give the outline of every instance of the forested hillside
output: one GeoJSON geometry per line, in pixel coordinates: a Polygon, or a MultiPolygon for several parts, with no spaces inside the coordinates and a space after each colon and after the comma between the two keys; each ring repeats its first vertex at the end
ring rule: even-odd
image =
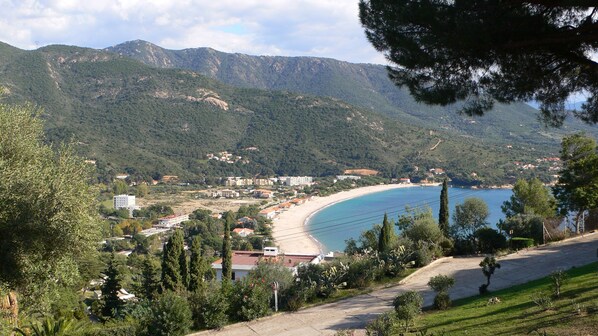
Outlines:
{"type": "Polygon", "coordinates": [[[324,175],[341,173],[345,168],[364,167],[380,170],[387,176],[421,176],[430,168],[442,167],[458,180],[466,182],[473,180],[496,184],[517,173],[513,161],[533,160],[544,155],[552,155],[550,148],[526,144],[516,145],[509,149],[494,142],[416,126],[335,99],[285,92],[232,87],[188,70],[176,69],[158,69],[126,57],[109,52],[68,46],[51,46],[28,52],[2,43],[0,47],[0,83],[4,92],[3,101],[9,103],[31,102],[42,108],[49,141],[74,141],[80,153],[89,159],[95,160],[101,171],[110,175],[124,171],[144,176],[174,174],[190,180],[200,180],[204,177],[258,174],[324,175]],[[225,150],[243,158],[234,164],[207,160],[206,154],[225,150]]]}
{"type": "Polygon", "coordinates": [[[410,124],[437,130],[445,130],[452,133],[477,137],[499,144],[512,143],[523,143],[554,146],[558,144],[563,134],[570,133],[572,129],[580,129],[596,134],[595,128],[583,124],[576,120],[571,120],[561,129],[546,129],[537,120],[538,111],[525,104],[517,104],[509,105],[497,104],[494,109],[483,117],[468,117],[457,113],[459,106],[438,107],[416,103],[406,89],[397,88],[388,78],[386,69],[383,65],[365,64],[354,64],[333,59],[309,57],[274,57],[224,53],[208,48],[199,48],[179,50],[168,50],[147,42],[138,40],[124,43],[106,49],[136,59],[149,65],[161,68],[176,68],[192,70],[233,86],[287,91],[336,98],[410,124]]]}

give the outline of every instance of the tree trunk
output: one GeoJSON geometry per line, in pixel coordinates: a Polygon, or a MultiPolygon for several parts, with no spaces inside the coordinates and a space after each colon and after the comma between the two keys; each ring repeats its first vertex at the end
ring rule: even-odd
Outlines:
{"type": "Polygon", "coordinates": [[[17,296],[15,292],[11,291],[7,294],[3,295],[0,299],[0,315],[8,316],[8,321],[13,327],[17,327],[18,317],[18,305],[17,296]]]}

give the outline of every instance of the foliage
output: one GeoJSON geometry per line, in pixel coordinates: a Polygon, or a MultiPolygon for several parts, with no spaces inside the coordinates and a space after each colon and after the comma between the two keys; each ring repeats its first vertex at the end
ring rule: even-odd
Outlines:
{"type": "Polygon", "coordinates": [[[160,274],[160,265],[157,259],[151,255],[147,255],[144,259],[142,265],[139,289],[138,291],[138,295],[147,300],[152,301],[158,294],[161,288],[160,274]]]}
{"type": "Polygon", "coordinates": [[[395,314],[391,312],[384,313],[374,320],[367,324],[366,329],[366,336],[389,336],[396,335],[398,331],[399,322],[395,314]]]}
{"type": "Polygon", "coordinates": [[[73,319],[63,318],[55,319],[51,317],[47,317],[40,322],[35,322],[28,326],[23,328],[18,328],[14,330],[18,335],[27,336],[67,336],[80,335],[87,330],[89,326],[84,322],[73,319]]]}
{"type": "Polygon", "coordinates": [[[382,221],[382,228],[380,231],[380,237],[378,240],[378,252],[382,253],[386,253],[391,249],[396,238],[395,230],[394,228],[394,224],[388,220],[388,215],[384,212],[384,218],[382,221]]]}
{"type": "Polygon", "coordinates": [[[204,288],[191,294],[190,303],[193,315],[193,319],[195,327],[201,329],[207,328],[210,329],[216,329],[220,328],[228,323],[228,317],[227,313],[229,309],[229,301],[223,293],[218,282],[212,281],[204,288]]]}
{"type": "Polygon", "coordinates": [[[520,237],[514,237],[510,239],[509,243],[511,248],[515,250],[532,247],[534,244],[534,240],[530,238],[520,237]]]}
{"type": "Polygon", "coordinates": [[[503,212],[507,218],[519,215],[525,215],[534,214],[545,218],[554,217],[556,213],[556,201],[550,192],[539,179],[535,178],[528,181],[524,179],[519,179],[512,188],[513,194],[509,200],[505,201],[501,207],[503,212]]]}
{"type": "MultiPolygon", "coordinates": [[[[563,138],[562,142],[561,157],[564,166],[560,174],[557,184],[553,187],[553,191],[558,202],[558,207],[563,216],[568,212],[576,212],[576,224],[579,225],[579,219],[584,211],[598,207],[598,160],[597,145],[595,140],[582,134],[579,133],[563,138]]],[[[575,230],[579,233],[579,226],[575,230]]]]}
{"type": "Polygon", "coordinates": [[[245,277],[235,282],[231,294],[233,295],[230,299],[231,304],[229,309],[231,313],[229,315],[233,316],[240,321],[250,321],[260,317],[267,316],[270,312],[270,299],[272,295],[272,290],[269,284],[265,282],[265,279],[254,279],[249,277],[245,277]]]}
{"type": "Polygon", "coordinates": [[[128,185],[125,181],[118,179],[113,182],[112,187],[113,193],[116,195],[128,194],[128,185]]]}
{"type": "Polygon", "coordinates": [[[552,290],[554,297],[559,298],[561,294],[561,289],[565,282],[566,283],[568,277],[565,271],[561,270],[557,270],[557,271],[552,272],[549,276],[551,280],[552,290]]]}
{"type": "Polygon", "coordinates": [[[177,291],[186,287],[185,280],[187,277],[187,271],[186,256],[184,248],[184,242],[182,230],[175,230],[168,240],[168,242],[164,245],[162,265],[162,274],[161,278],[162,282],[162,288],[165,290],[177,291]]]}
{"type": "Polygon", "coordinates": [[[95,207],[95,191],[88,183],[90,170],[81,159],[74,155],[74,148],[70,146],[51,147],[43,143],[42,120],[37,116],[42,112],[29,106],[9,106],[0,104],[0,281],[19,292],[22,306],[43,312],[49,308],[54,291],[62,287],[75,285],[79,276],[76,260],[95,253],[96,243],[99,239],[99,227],[95,207]]]}
{"type": "Polygon", "coordinates": [[[554,305],[553,301],[550,296],[550,295],[545,292],[536,292],[531,295],[531,300],[539,307],[544,311],[552,309],[554,305]]]}
{"type": "Polygon", "coordinates": [[[475,233],[475,236],[477,240],[478,244],[479,251],[482,253],[494,253],[501,249],[503,249],[507,247],[506,237],[496,230],[488,227],[478,229],[475,233]]]}
{"type": "Polygon", "coordinates": [[[279,286],[278,290],[279,306],[283,308],[287,306],[287,303],[290,296],[290,293],[295,285],[295,277],[290,269],[283,264],[283,260],[276,262],[272,260],[260,260],[255,268],[249,271],[248,278],[255,283],[262,283],[270,287],[276,280],[279,286]]]}
{"type": "Polygon", "coordinates": [[[448,290],[455,285],[455,279],[449,276],[443,275],[438,275],[433,277],[429,279],[428,286],[431,288],[437,293],[434,299],[434,307],[441,310],[450,308],[451,302],[448,290]]]}
{"type": "Polygon", "coordinates": [[[378,268],[374,259],[367,255],[355,255],[346,260],[347,266],[346,274],[344,279],[346,283],[346,288],[367,288],[375,279],[378,274],[378,268]]]}
{"type": "Polygon", "coordinates": [[[409,326],[417,316],[421,313],[423,304],[423,298],[419,292],[409,291],[398,295],[393,301],[393,305],[398,318],[403,321],[404,326],[406,332],[409,326]]]}
{"type": "Polygon", "coordinates": [[[148,335],[157,336],[182,336],[188,333],[192,325],[192,314],[187,300],[173,292],[167,291],[151,303],[151,317],[148,328],[148,335]]]}
{"type": "Polygon", "coordinates": [[[439,215],[438,224],[443,234],[448,237],[449,233],[449,213],[448,190],[448,178],[445,178],[443,182],[440,197],[440,202],[439,215]]]}
{"type": "Polygon", "coordinates": [[[222,260],[222,282],[229,282],[232,278],[232,259],[231,236],[231,226],[233,226],[235,221],[233,213],[229,210],[225,215],[223,235],[223,239],[221,252],[222,260]]]}
{"type": "Polygon", "coordinates": [[[453,215],[453,224],[451,228],[452,234],[455,237],[461,239],[469,239],[473,238],[476,231],[481,228],[488,226],[487,218],[489,214],[488,207],[484,200],[477,198],[466,198],[462,204],[456,205],[454,214],[453,215]]]}
{"type": "Polygon", "coordinates": [[[480,264],[483,273],[487,280],[486,284],[484,285],[483,289],[480,289],[481,294],[483,294],[487,292],[487,288],[490,284],[490,279],[491,277],[494,273],[496,269],[500,269],[501,266],[497,261],[494,256],[488,256],[484,258],[480,264]]]}
{"type": "Polygon", "coordinates": [[[114,253],[112,253],[105,272],[106,278],[101,288],[102,296],[101,300],[102,302],[102,308],[101,312],[103,317],[107,319],[119,316],[124,305],[124,303],[118,296],[120,289],[122,288],[121,283],[121,276],[119,272],[116,258],[114,253]]]}
{"type": "Polygon", "coordinates": [[[213,277],[213,269],[212,269],[208,259],[203,253],[201,249],[201,236],[195,236],[192,240],[191,249],[191,254],[189,266],[189,283],[188,290],[192,292],[199,290],[205,281],[211,280],[213,277]]]}
{"type": "Polygon", "coordinates": [[[498,228],[510,235],[512,237],[522,237],[530,239],[537,244],[543,243],[543,218],[535,215],[515,215],[517,216],[510,217],[505,220],[500,220],[498,224],[497,223],[498,228]]]}
{"type": "MultiPolygon", "coordinates": [[[[480,115],[491,108],[495,102],[539,101],[545,121],[560,126],[567,115],[564,105],[569,96],[582,91],[596,93],[598,81],[595,75],[598,66],[591,58],[597,48],[593,29],[597,21],[589,2],[566,4],[538,1],[533,2],[517,1],[507,4],[486,0],[462,2],[441,1],[421,2],[391,2],[383,0],[361,0],[360,5],[360,18],[369,40],[394,66],[388,68],[391,79],[399,86],[407,86],[416,100],[432,104],[446,105],[461,101],[467,102],[461,111],[470,115],[480,115]]],[[[590,124],[598,121],[597,100],[589,99],[577,116],[590,124]]]]}

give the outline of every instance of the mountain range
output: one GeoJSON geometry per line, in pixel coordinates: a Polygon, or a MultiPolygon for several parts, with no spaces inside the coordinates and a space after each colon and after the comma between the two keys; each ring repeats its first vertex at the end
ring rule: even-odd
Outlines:
{"type": "Polygon", "coordinates": [[[386,175],[421,177],[429,169],[442,167],[456,180],[465,183],[496,183],[516,177],[517,170],[512,161],[531,161],[544,155],[557,155],[560,138],[572,130],[584,129],[593,133],[593,128],[574,122],[569,123],[562,129],[544,129],[535,118],[535,110],[525,104],[499,105],[485,117],[474,119],[455,113],[456,107],[431,107],[415,103],[407,92],[394,86],[387,77],[385,67],[371,64],[353,64],[330,59],[306,57],[272,57],[222,53],[208,48],[189,49],[176,51],[164,49],[144,41],[132,41],[103,50],[57,45],[27,51],[0,43],[0,82],[6,103],[32,103],[43,108],[47,138],[50,142],[73,141],[82,156],[94,160],[106,180],[123,171],[141,176],[178,175],[189,180],[201,180],[206,177],[241,175],[329,175],[341,173],[345,168],[374,168],[386,175]],[[207,154],[228,151],[242,158],[231,163],[207,159],[207,154]]]}

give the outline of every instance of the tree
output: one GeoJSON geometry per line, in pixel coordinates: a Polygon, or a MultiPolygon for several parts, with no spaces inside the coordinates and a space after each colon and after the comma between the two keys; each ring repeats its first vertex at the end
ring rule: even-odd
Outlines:
{"type": "Polygon", "coordinates": [[[464,200],[463,204],[456,205],[453,217],[453,226],[452,231],[457,238],[464,239],[469,239],[473,238],[476,231],[481,228],[488,226],[487,218],[489,215],[488,207],[484,200],[477,198],[468,198],[464,200]]]}
{"type": "Polygon", "coordinates": [[[561,289],[563,285],[566,281],[568,276],[567,277],[567,273],[563,270],[556,270],[550,274],[551,283],[553,291],[553,295],[557,298],[559,298],[561,293],[561,289]]]}
{"type": "Polygon", "coordinates": [[[151,301],[158,295],[160,288],[161,283],[160,282],[159,264],[157,260],[155,260],[153,256],[147,255],[144,260],[142,264],[141,282],[140,291],[145,299],[151,301]]]}
{"type": "Polygon", "coordinates": [[[231,238],[231,232],[230,228],[234,223],[235,219],[232,211],[228,211],[225,216],[224,227],[224,234],[222,246],[222,277],[223,285],[229,282],[232,278],[232,261],[231,238]]]}
{"type": "Polygon", "coordinates": [[[101,313],[104,318],[113,318],[119,315],[124,303],[118,296],[119,290],[122,288],[120,282],[121,280],[115,255],[113,252],[110,258],[105,272],[106,278],[104,283],[101,288],[102,298],[102,306],[101,313]]]}
{"type": "Polygon", "coordinates": [[[137,197],[142,198],[146,196],[149,192],[149,187],[147,184],[143,183],[137,185],[135,190],[136,194],[137,197]]]}
{"type": "Polygon", "coordinates": [[[186,273],[186,258],[185,261],[185,269],[182,268],[182,258],[185,257],[184,244],[184,240],[182,230],[176,230],[164,246],[163,252],[162,271],[162,289],[176,291],[186,287],[184,280],[187,276],[182,274],[184,270],[186,273]]]}
{"type": "Polygon", "coordinates": [[[55,296],[53,292],[66,286],[76,286],[79,276],[77,260],[97,253],[96,244],[100,239],[95,199],[96,192],[89,184],[91,169],[76,155],[73,147],[66,145],[51,146],[44,144],[43,123],[37,116],[42,112],[29,106],[9,106],[0,104],[0,283],[4,283],[11,291],[17,291],[22,308],[29,308],[42,312],[47,312],[55,296]]]}
{"type": "Polygon", "coordinates": [[[558,208],[561,214],[565,215],[569,212],[576,212],[576,231],[580,232],[580,217],[588,210],[598,208],[598,160],[597,145],[595,140],[580,133],[563,138],[562,142],[561,159],[563,162],[563,167],[557,184],[553,187],[553,191],[558,202],[558,208]]]}
{"type": "Polygon", "coordinates": [[[113,193],[116,195],[128,194],[128,186],[126,182],[122,180],[118,179],[114,181],[113,184],[112,189],[113,187],[113,193]]]}
{"type": "Polygon", "coordinates": [[[449,213],[448,190],[448,181],[446,177],[443,182],[442,188],[440,196],[440,202],[439,217],[438,224],[445,237],[449,235],[449,213]]]}
{"type": "Polygon", "coordinates": [[[378,247],[378,251],[381,253],[385,253],[390,250],[395,239],[394,225],[390,222],[389,222],[387,214],[385,212],[382,228],[379,236],[378,247]]]}
{"type": "Polygon", "coordinates": [[[513,194],[510,199],[504,202],[501,208],[506,217],[512,217],[516,215],[533,214],[548,218],[553,217],[556,213],[556,200],[539,179],[534,178],[529,181],[522,179],[517,180],[512,190],[513,194]]]}
{"type": "Polygon", "coordinates": [[[407,331],[409,326],[416,316],[421,313],[423,304],[423,298],[419,292],[410,291],[398,295],[393,301],[393,305],[398,318],[404,321],[405,331],[407,331]]]}
{"type": "Polygon", "coordinates": [[[480,287],[480,294],[484,294],[488,291],[487,288],[489,287],[490,283],[490,279],[491,277],[494,273],[496,269],[500,269],[501,265],[497,262],[494,256],[490,256],[492,257],[485,257],[481,263],[480,262],[480,266],[484,275],[485,277],[486,275],[487,280],[486,284],[482,284],[480,287]]]}
{"type": "Polygon", "coordinates": [[[174,292],[168,291],[151,303],[151,316],[148,332],[148,336],[182,336],[188,333],[192,325],[192,312],[186,299],[177,295],[174,292]]]}
{"type": "Polygon", "coordinates": [[[598,118],[598,64],[592,58],[598,48],[597,23],[595,1],[585,0],[576,1],[522,0],[507,1],[489,0],[455,1],[409,1],[361,0],[359,5],[361,22],[365,28],[366,36],[377,50],[382,52],[394,66],[388,68],[391,79],[399,86],[407,86],[415,99],[424,103],[445,105],[466,100],[462,111],[468,114],[482,114],[493,106],[495,101],[503,103],[535,100],[541,103],[541,111],[545,121],[559,126],[567,115],[563,105],[570,95],[586,91],[590,97],[576,116],[589,123],[596,123],[598,118]]]}
{"type": "Polygon", "coordinates": [[[201,239],[199,236],[195,236],[192,241],[191,248],[191,255],[189,267],[189,283],[188,290],[192,292],[199,290],[203,283],[211,277],[209,275],[213,272],[207,259],[203,256],[201,248],[201,239]]]}
{"type": "Polygon", "coordinates": [[[450,307],[451,301],[448,292],[449,289],[455,285],[455,279],[449,276],[443,275],[438,275],[433,277],[429,279],[428,286],[431,288],[437,293],[434,300],[434,306],[438,309],[446,309],[450,307]]]}

